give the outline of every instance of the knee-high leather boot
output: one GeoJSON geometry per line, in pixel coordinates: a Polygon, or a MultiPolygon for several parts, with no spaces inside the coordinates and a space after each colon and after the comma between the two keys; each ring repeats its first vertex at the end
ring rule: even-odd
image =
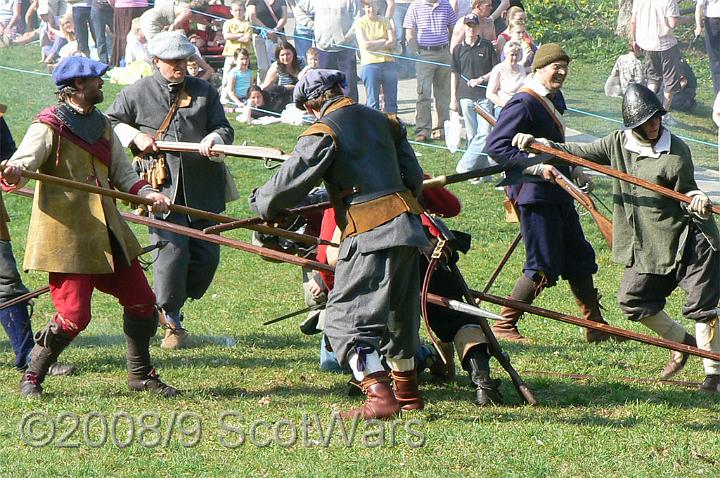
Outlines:
{"type": "Polygon", "coordinates": [[[151,318],[144,318],[125,313],[123,325],[127,348],[128,383],[130,390],[137,391],[147,390],[166,397],[173,397],[180,393],[177,389],[162,382],[152,365],[149,348],[150,339],[155,335],[158,324],[157,310],[151,318]]]}
{"type": "MultiPolygon", "coordinates": [[[[493,333],[497,338],[519,343],[528,343],[528,341],[519,331],[517,327],[517,323],[523,315],[523,312],[509,307],[502,307],[500,314],[505,320],[495,322],[492,327],[493,333]]],[[[523,274],[516,282],[509,298],[530,304],[532,303],[543,287],[523,274]]]]}
{"type": "Polygon", "coordinates": [[[454,341],[463,369],[468,372],[471,381],[476,390],[476,396],[475,405],[484,406],[502,403],[502,398],[498,389],[500,380],[490,378],[490,369],[489,364],[490,356],[487,349],[487,339],[482,330],[477,326],[472,325],[460,328],[454,337],[454,341]]]}
{"type": "MultiPolygon", "coordinates": [[[[607,324],[601,314],[598,291],[594,286],[592,275],[588,275],[568,281],[572,292],[576,298],[576,302],[581,311],[582,317],[587,320],[600,323],[607,324]]],[[[586,340],[590,343],[597,343],[609,340],[613,338],[612,334],[592,329],[585,329],[584,333],[586,340]]]]}
{"type": "Polygon", "coordinates": [[[72,342],[73,338],[61,329],[60,325],[53,320],[51,320],[44,329],[35,334],[35,345],[30,353],[30,361],[26,370],[23,374],[20,384],[20,392],[23,396],[30,397],[39,397],[42,393],[42,384],[52,364],[56,363],[57,359],[64,349],[72,342]]]}

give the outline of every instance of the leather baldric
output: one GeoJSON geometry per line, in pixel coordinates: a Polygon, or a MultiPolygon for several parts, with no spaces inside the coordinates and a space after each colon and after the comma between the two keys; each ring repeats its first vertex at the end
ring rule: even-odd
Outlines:
{"type": "Polygon", "coordinates": [[[183,106],[184,107],[189,105],[191,98],[185,91],[184,84],[180,91],[172,103],[168,113],[161,124],[154,137],[155,141],[163,140],[171,122],[179,107],[183,106]]]}
{"type": "Polygon", "coordinates": [[[541,96],[535,91],[531,88],[527,87],[523,87],[518,91],[526,93],[533,97],[536,101],[542,105],[553,121],[561,133],[564,139],[565,135],[565,125],[556,109],[550,100],[546,98],[541,96]]]}

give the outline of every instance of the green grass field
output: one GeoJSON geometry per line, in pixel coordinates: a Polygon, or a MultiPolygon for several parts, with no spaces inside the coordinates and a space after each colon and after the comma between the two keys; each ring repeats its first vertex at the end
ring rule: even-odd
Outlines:
{"type": "MultiPolygon", "coordinates": [[[[301,335],[295,318],[264,328],[263,321],[303,307],[299,270],[294,266],[273,264],[237,250],[224,249],[217,277],[204,299],[186,305],[186,324],[198,346],[177,352],[162,351],[156,339],[151,352],[164,379],[185,391],[173,401],[127,391],[120,307],[100,292],[94,297],[94,320],[61,358],[80,366],[77,376],[47,379],[43,400],[28,402],[17,395],[18,372],[11,368],[13,354],[3,335],[0,344],[0,477],[191,476],[374,476],[663,477],[720,476],[719,398],[682,387],[622,381],[628,377],[655,378],[667,360],[667,351],[632,342],[591,346],[582,341],[580,329],[535,316],[524,318],[520,329],[534,340],[532,345],[507,347],[514,364],[541,403],[535,407],[523,406],[502,370],[504,406],[480,409],[472,405],[473,392],[465,375],[450,384],[423,384],[427,407],[393,424],[357,424],[356,435],[345,442],[338,426],[330,434],[331,412],[359,404],[359,399],[346,397],[345,376],[318,371],[318,338],[301,335]],[[578,382],[540,372],[591,374],[596,378],[578,382]],[[327,447],[315,442],[329,436],[327,447]]],[[[500,193],[489,186],[453,185],[464,206],[461,217],[448,221],[452,227],[470,232],[474,238],[473,248],[459,264],[472,288],[481,288],[515,234],[518,226],[504,223],[500,193]]],[[[9,104],[8,120],[18,143],[34,114],[54,101],[50,78],[0,70],[0,102],[9,104]]],[[[588,217],[583,217],[584,228],[598,255],[597,285],[604,295],[605,315],[609,323],[645,332],[623,320],[614,300],[622,268],[610,262],[609,250],[588,217]]],[[[234,123],[237,142],[291,149],[299,129],[286,126],[247,126],[234,123]]],[[[30,210],[30,200],[6,194],[16,255],[22,257],[30,210]]],[[[256,161],[227,159],[243,196],[271,175],[256,161]]],[[[458,158],[440,150],[418,147],[422,166],[433,175],[452,171],[458,158]]],[[[542,294],[537,305],[573,314],[577,311],[566,283],[542,294]]],[[[34,70],[36,49],[0,50],[0,64],[34,70]]],[[[522,251],[518,251],[491,291],[507,295],[522,265],[522,251]]],[[[48,296],[36,300],[34,328],[41,328],[54,312],[48,296]]],[[[693,358],[678,379],[698,382],[703,376],[700,359],[693,358]]],[[[31,272],[22,276],[31,288],[46,285],[46,274],[31,272]]],[[[245,200],[230,204],[228,212],[240,218],[250,215],[245,200]]],[[[675,293],[666,310],[679,318],[683,296],[675,293]]],[[[106,83],[106,108],[119,88],[106,83]]],[[[607,204],[610,183],[600,181],[599,192],[607,204]]],[[[133,227],[142,243],[148,243],[145,229],[133,227]]],[[[593,66],[578,64],[574,71],[591,73],[593,66]]],[[[228,236],[249,240],[249,234],[235,231],[228,236]]]]}

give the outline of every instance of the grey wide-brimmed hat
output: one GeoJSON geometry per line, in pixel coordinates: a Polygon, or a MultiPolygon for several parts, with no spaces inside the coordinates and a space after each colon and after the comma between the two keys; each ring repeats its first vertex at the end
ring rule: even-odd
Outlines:
{"type": "Polygon", "coordinates": [[[186,59],[194,55],[196,52],[194,45],[181,33],[177,31],[167,31],[159,33],[150,40],[148,46],[148,51],[151,56],[164,60],[179,60],[186,59]]]}

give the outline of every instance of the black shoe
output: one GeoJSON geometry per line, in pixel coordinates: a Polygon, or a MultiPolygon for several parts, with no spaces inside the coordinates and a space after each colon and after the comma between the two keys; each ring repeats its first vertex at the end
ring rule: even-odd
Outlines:
{"type": "Polygon", "coordinates": [[[706,376],[705,380],[703,382],[700,386],[700,390],[710,393],[716,393],[720,392],[720,375],[715,374],[711,374],[706,376]]]}
{"type": "Polygon", "coordinates": [[[146,378],[141,379],[134,376],[130,376],[128,381],[129,389],[133,391],[149,391],[167,398],[175,397],[181,393],[178,389],[166,384],[160,380],[157,372],[153,369],[146,378]]]}
{"type": "Polygon", "coordinates": [[[53,376],[69,376],[74,374],[76,370],[75,366],[71,364],[61,364],[56,362],[49,366],[47,374],[53,376]]]}
{"type": "Polygon", "coordinates": [[[42,389],[41,382],[38,375],[33,372],[25,372],[22,377],[20,384],[20,392],[22,396],[29,398],[38,398],[42,396],[42,389]]]}
{"type": "Polygon", "coordinates": [[[354,375],[348,382],[348,396],[351,397],[363,396],[364,395],[362,390],[361,383],[354,378],[354,375]]]}

